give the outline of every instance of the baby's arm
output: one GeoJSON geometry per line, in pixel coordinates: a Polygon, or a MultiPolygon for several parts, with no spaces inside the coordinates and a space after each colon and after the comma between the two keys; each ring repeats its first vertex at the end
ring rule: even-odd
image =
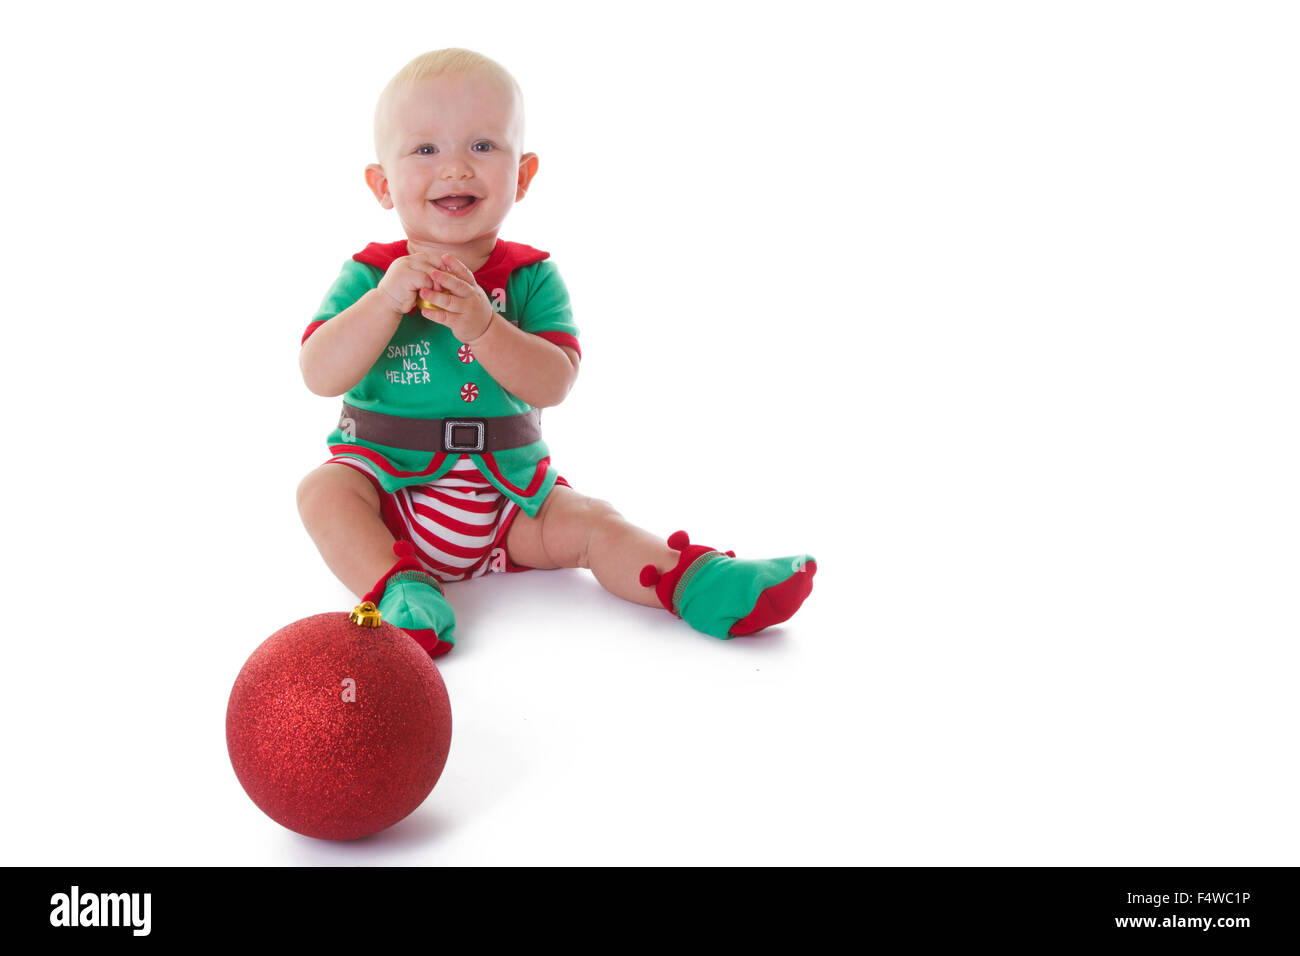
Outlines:
{"type": "Polygon", "coordinates": [[[490,323],[486,332],[472,343],[473,356],[503,388],[537,409],[559,405],[567,395],[577,376],[579,362],[578,353],[570,347],[559,346],[523,330],[498,317],[490,323]]]}
{"type": "Polygon", "coordinates": [[[300,353],[300,366],[307,389],[318,395],[330,397],[344,394],[361,380],[373,365],[395,333],[404,313],[398,310],[397,305],[379,287],[368,291],[352,305],[323,324],[303,343],[300,353]]]}
{"type": "Polygon", "coordinates": [[[303,344],[300,353],[300,367],[307,387],[315,394],[330,397],[344,394],[361,380],[379,357],[397,330],[403,316],[413,308],[419,292],[430,284],[433,265],[426,254],[418,253],[395,260],[376,287],[367,291],[354,303],[317,328],[303,344]]]}
{"type": "Polygon", "coordinates": [[[430,300],[438,308],[421,310],[424,317],[449,327],[456,338],[472,349],[474,357],[502,388],[536,408],[553,407],[563,401],[578,375],[579,354],[575,348],[557,345],[513,325],[499,316],[469,270],[455,256],[443,255],[444,269],[431,271],[439,289],[430,300]]]}

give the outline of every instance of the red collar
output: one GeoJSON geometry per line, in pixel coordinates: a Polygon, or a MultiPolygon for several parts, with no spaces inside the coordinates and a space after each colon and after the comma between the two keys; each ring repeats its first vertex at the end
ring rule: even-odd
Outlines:
{"type": "MultiPolygon", "coordinates": [[[[498,239],[487,262],[473,274],[477,284],[491,296],[495,289],[504,289],[510,275],[514,270],[549,258],[549,253],[524,244],[498,239]]],[[[406,239],[390,243],[370,243],[363,250],[352,257],[355,261],[378,268],[386,272],[394,261],[409,254],[406,239]]]]}

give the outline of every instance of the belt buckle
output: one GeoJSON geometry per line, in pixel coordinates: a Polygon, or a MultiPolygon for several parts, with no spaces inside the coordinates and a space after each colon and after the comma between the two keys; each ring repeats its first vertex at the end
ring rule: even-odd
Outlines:
{"type": "Polygon", "coordinates": [[[444,420],[444,449],[449,452],[480,453],[484,451],[486,434],[486,422],[482,420],[444,420]],[[471,428],[476,429],[477,438],[471,442],[467,442],[468,436],[465,430],[471,428]]]}

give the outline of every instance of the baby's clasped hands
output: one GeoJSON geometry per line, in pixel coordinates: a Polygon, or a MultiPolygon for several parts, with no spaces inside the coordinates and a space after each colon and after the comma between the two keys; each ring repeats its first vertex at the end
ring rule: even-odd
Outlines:
{"type": "Polygon", "coordinates": [[[465,342],[479,338],[487,331],[496,311],[484,290],[476,282],[471,271],[455,256],[444,253],[440,262],[446,269],[439,269],[428,253],[418,253],[396,259],[378,286],[403,316],[418,307],[425,318],[448,327],[459,341],[465,342]]]}
{"type": "Polygon", "coordinates": [[[443,254],[442,261],[447,270],[431,268],[428,273],[434,280],[434,289],[420,289],[419,305],[425,318],[448,327],[460,342],[471,342],[485,334],[495,315],[495,310],[485,291],[477,284],[472,273],[461,261],[451,254],[443,254]]]}

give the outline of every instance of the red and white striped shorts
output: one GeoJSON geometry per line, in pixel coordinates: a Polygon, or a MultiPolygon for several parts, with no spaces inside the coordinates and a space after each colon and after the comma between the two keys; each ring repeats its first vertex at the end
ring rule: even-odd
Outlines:
{"type": "MultiPolygon", "coordinates": [[[[530,570],[509,560],[505,545],[510,526],[520,510],[518,505],[493,486],[465,455],[447,473],[430,484],[405,487],[389,493],[383,489],[374,470],[366,462],[349,456],[335,456],[327,462],[344,464],[367,475],[379,496],[383,521],[394,538],[413,542],[417,556],[433,576],[444,582],[464,581],[495,571],[509,572],[530,570]]],[[[557,478],[557,484],[569,485],[563,478],[557,478]]]]}

